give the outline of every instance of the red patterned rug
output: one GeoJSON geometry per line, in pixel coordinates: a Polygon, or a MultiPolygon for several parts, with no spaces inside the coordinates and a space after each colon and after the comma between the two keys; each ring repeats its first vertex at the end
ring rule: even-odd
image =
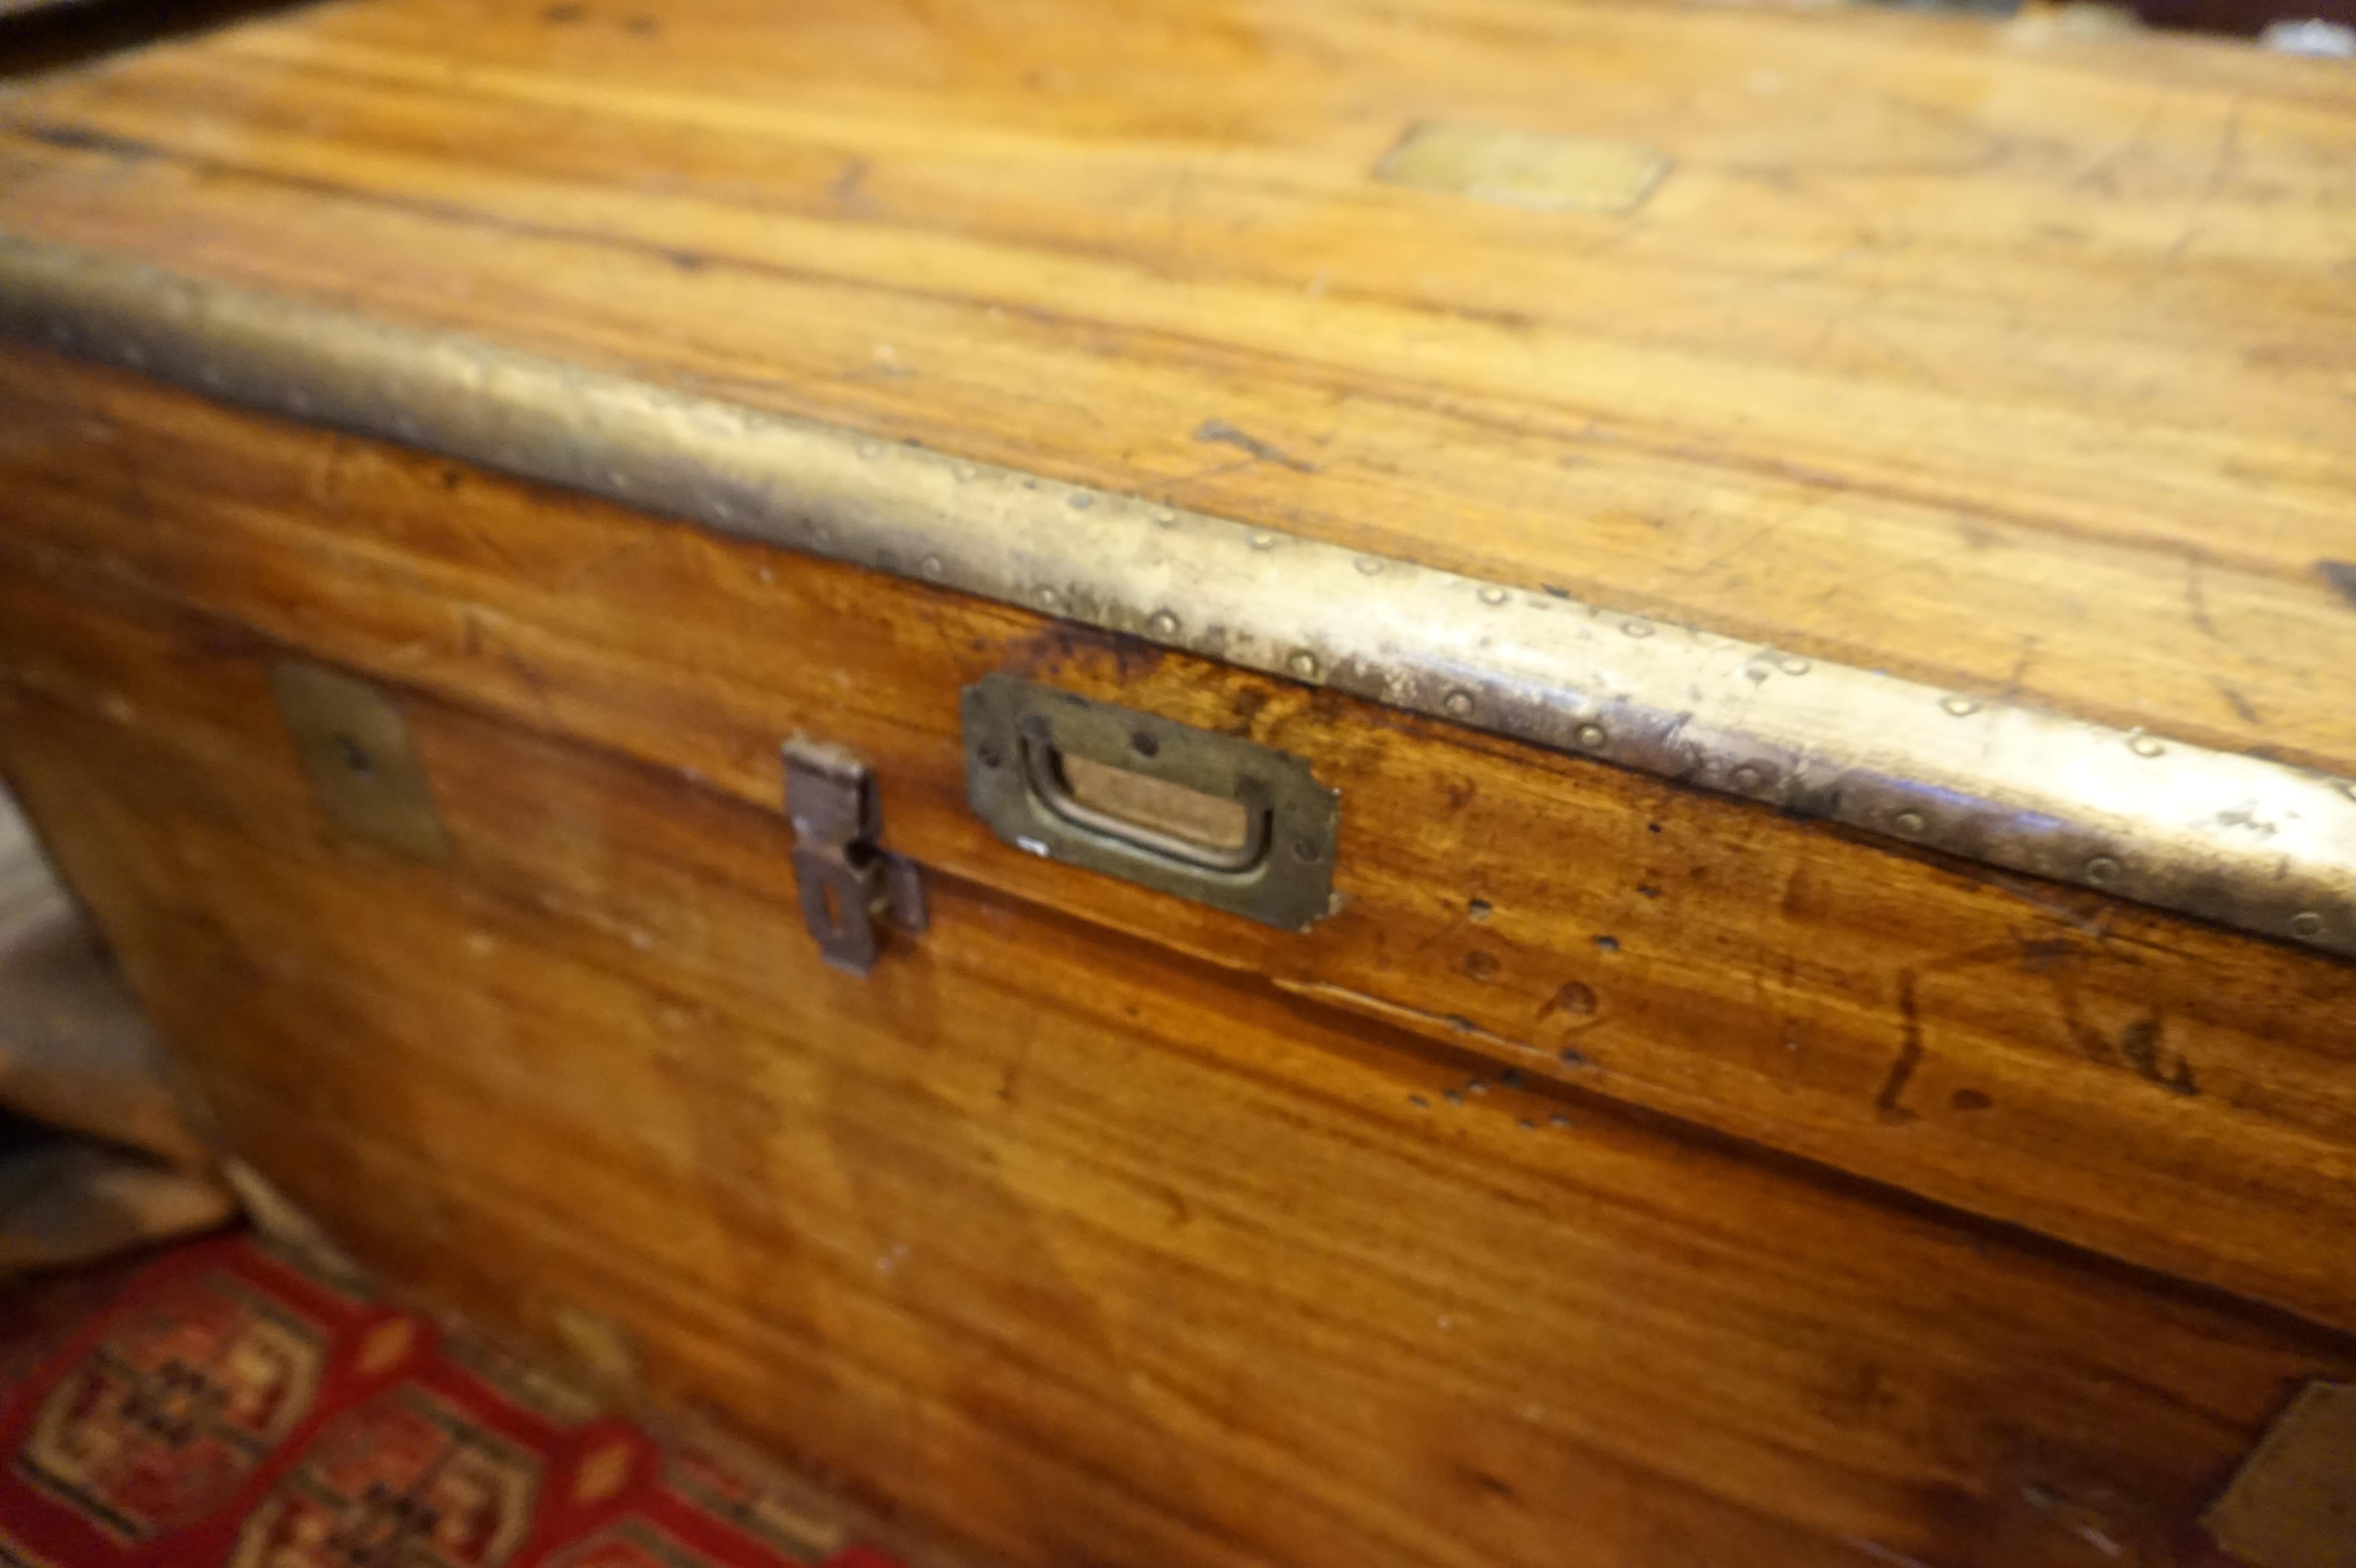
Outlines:
{"type": "Polygon", "coordinates": [[[778,1488],[701,1453],[661,1445],[639,1427],[572,1405],[561,1390],[502,1359],[443,1338],[430,1321],[344,1292],[237,1235],[189,1243],[135,1270],[46,1285],[0,1308],[0,1563],[9,1568],[898,1568],[778,1488]]]}

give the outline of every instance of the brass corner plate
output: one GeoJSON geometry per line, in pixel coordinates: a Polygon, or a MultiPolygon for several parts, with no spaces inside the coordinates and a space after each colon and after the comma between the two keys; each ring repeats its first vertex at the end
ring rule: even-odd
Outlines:
{"type": "Polygon", "coordinates": [[[2356,1568],[2356,1383],[2309,1382],[2272,1426],[2201,1522],[2218,1545],[2252,1568],[2356,1568]]]}
{"type": "Polygon", "coordinates": [[[1005,841],[1031,853],[1076,865],[1284,929],[1302,930],[1329,912],[1339,827],[1339,795],[1317,783],[1305,761],[1266,746],[995,673],[964,689],[962,709],[969,805],[1005,841]]]}
{"type": "Polygon", "coordinates": [[[272,667],[272,682],[282,716],[323,809],[339,829],[424,861],[442,863],[449,859],[449,845],[402,714],[380,689],[356,676],[308,661],[285,659],[272,667]]]}
{"type": "Polygon", "coordinates": [[[1456,123],[1425,123],[1414,126],[1378,163],[1373,174],[1380,181],[1410,188],[1540,211],[1626,214],[1640,207],[1668,171],[1669,159],[1649,147],[1620,142],[1456,123]]]}

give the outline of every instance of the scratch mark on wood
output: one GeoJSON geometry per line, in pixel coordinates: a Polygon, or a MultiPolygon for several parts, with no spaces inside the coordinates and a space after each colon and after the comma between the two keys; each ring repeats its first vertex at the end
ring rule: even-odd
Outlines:
{"type": "Polygon", "coordinates": [[[2209,615],[2202,576],[2202,559],[2196,553],[2188,553],[2185,559],[2185,595],[2190,618],[2193,624],[2207,636],[2215,640],[2223,641],[2209,615]]]}
{"type": "Polygon", "coordinates": [[[1901,1124],[1917,1120],[1917,1114],[1902,1105],[1901,1099],[1923,1055],[1915,971],[1908,968],[1899,976],[1899,996],[1901,1021],[1901,1045],[1875,1102],[1878,1115],[1886,1123],[1901,1124]]]}
{"type": "MultiPolygon", "coordinates": [[[[1569,1076],[1559,1069],[1569,1068],[1583,1076],[1607,1071],[1577,1051],[1565,1047],[1559,1051],[1489,1031],[1460,1015],[1439,1013],[1397,1002],[1332,983],[1297,980],[1278,976],[1272,982],[1283,992],[1340,1007],[1459,1045],[1469,1041],[1511,1050],[1526,1060],[1550,1063],[1555,1069],[1545,1075],[1558,1080],[1569,1076]]],[[[1444,1097],[1455,1103],[1462,1098],[1457,1091],[1449,1091],[1444,1097]]],[[[1590,1017],[1579,1029],[1601,1021],[1600,1017],[1590,1017]]]]}
{"type": "MultiPolygon", "coordinates": [[[[2008,894],[2055,922],[2100,943],[2108,943],[2112,937],[2107,923],[2111,911],[2088,900],[2082,908],[2065,901],[2062,895],[2050,887],[1990,869],[1976,869],[1972,880],[2008,894]]],[[[2029,942],[2012,933],[2025,963],[2034,956],[2029,942]]]]}
{"type": "Polygon", "coordinates": [[[2246,722],[2256,725],[2264,722],[2262,715],[2236,686],[2221,678],[2211,677],[2213,686],[2239,717],[2246,722]]]}
{"type": "Polygon", "coordinates": [[[2179,260],[2190,244],[2201,231],[2203,218],[2214,198],[2224,187],[2239,159],[2242,131],[2247,99],[2238,95],[2230,102],[2219,139],[2213,161],[2201,189],[2193,198],[2179,231],[2164,253],[2170,263],[2179,260]]]}
{"type": "Polygon", "coordinates": [[[2026,673],[2037,655],[2040,639],[2036,636],[2028,636],[2021,641],[2019,653],[2002,688],[2002,699],[2007,701],[2018,700],[2023,689],[2026,673]]]}
{"type": "Polygon", "coordinates": [[[1258,460],[1270,462],[1303,474],[1313,474],[1319,471],[1317,465],[1291,456],[1277,447],[1220,419],[1205,420],[1193,434],[1196,442],[1221,443],[1237,447],[1258,460]]]}
{"type": "Polygon", "coordinates": [[[1850,1543],[1862,1552],[1878,1562],[1893,1565],[1897,1568],[1929,1568],[1928,1564],[1914,1557],[1894,1551],[1869,1539],[1853,1539],[1850,1543]]]}

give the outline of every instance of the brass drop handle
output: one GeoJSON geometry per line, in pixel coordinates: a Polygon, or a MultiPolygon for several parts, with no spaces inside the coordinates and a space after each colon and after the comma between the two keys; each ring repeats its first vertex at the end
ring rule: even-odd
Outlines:
{"type": "Polygon", "coordinates": [[[1329,912],[1339,827],[1338,795],[1317,783],[1304,760],[1237,736],[1222,734],[1006,676],[992,674],[965,689],[962,705],[969,803],[1004,839],[1019,848],[1295,931],[1329,912]]]}
{"type": "Polygon", "coordinates": [[[1246,874],[1268,856],[1272,816],[1265,805],[1215,796],[1141,772],[1059,752],[1043,722],[1035,722],[1019,739],[1017,748],[1028,784],[1044,809],[1076,829],[1112,838],[1212,874],[1246,874]]]}

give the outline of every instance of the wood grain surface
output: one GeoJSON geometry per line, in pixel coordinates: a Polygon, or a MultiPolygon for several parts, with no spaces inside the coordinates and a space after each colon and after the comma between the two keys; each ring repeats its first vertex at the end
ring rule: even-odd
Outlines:
{"type": "Polygon", "coordinates": [[[271,642],[135,588],[98,553],[28,594],[12,571],[8,678],[0,688],[0,761],[189,1062],[230,1141],[376,1266],[500,1329],[597,1350],[603,1370],[793,1452],[857,1492],[1017,1563],[1605,1568],[2102,1568],[2211,1563],[2191,1520],[2303,1378],[2356,1375],[2347,1339],[1627,1117],[1578,1089],[1505,1083],[1462,1053],[1301,1002],[1280,988],[937,873],[935,929],[862,981],[826,968],[798,926],[781,816],[704,782],[407,689],[402,699],[454,846],[444,868],[337,836],[319,812],[270,696],[271,642]]]}
{"type": "MultiPolygon", "coordinates": [[[[0,648],[16,679],[103,709],[120,682],[155,724],[212,700],[187,649],[121,640],[110,618],[193,615],[231,638],[258,638],[535,732],[587,745],[762,812],[780,812],[779,741],[798,731],[851,747],[879,770],[889,846],[942,872],[1490,1060],[1466,1078],[1553,1080],[1680,1117],[2137,1264],[2356,1328],[2356,1264],[2330,1241],[2356,1223],[2356,1089],[2350,1073],[2356,976],[2347,965],[2128,906],[1857,841],[1768,811],[1137,645],[1076,638],[1039,617],[454,467],[400,449],[230,411],[131,377],[32,353],[0,357],[0,482],[12,499],[0,549],[0,648]],[[1342,797],[1338,912],[1306,934],[1278,931],[1013,849],[967,809],[958,729],[958,688],[999,669],[1293,752],[1342,797]]],[[[597,854],[609,830],[560,816],[543,826],[553,856],[569,832],[597,854]]],[[[774,941],[809,941],[789,921],[774,941]]]]}
{"type": "Polygon", "coordinates": [[[2183,38],[2106,37],[1908,16],[1544,0],[1223,0],[753,4],[753,0],[345,0],[152,48],[0,96],[0,229],[91,245],[1025,466],[1909,676],[2356,773],[2356,102],[2347,66],[2183,38]],[[1413,123],[1467,121],[1648,146],[1671,160],[1667,178],[1630,213],[1537,213],[1374,183],[1369,171],[1413,123]]]}

